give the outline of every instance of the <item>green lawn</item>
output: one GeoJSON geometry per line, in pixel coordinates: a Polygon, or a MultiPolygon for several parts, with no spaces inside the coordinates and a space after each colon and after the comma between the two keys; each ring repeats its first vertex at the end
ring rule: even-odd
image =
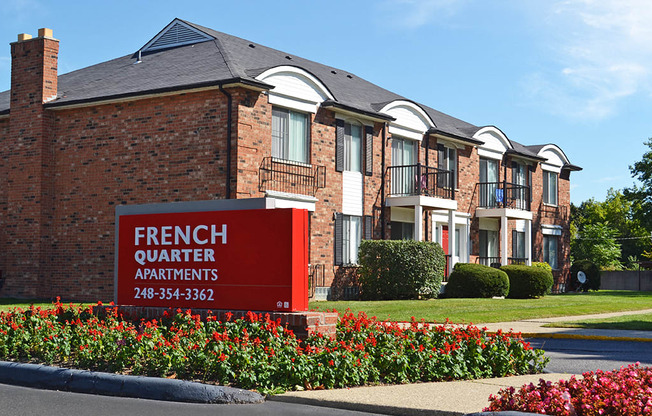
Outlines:
{"type": "MultiPolygon", "coordinates": [[[[4,298],[0,298],[0,311],[7,310],[17,307],[25,309],[28,308],[33,304],[35,307],[48,308],[53,306],[53,302],[48,301],[40,299],[36,300],[32,299],[24,299],[4,298]]],[[[88,305],[89,303],[72,302],[75,305],[88,305]]],[[[63,301],[61,302],[67,304],[71,302],[66,302],[63,301]]],[[[96,304],[95,302],[91,304],[96,304]]]]}
{"type": "Polygon", "coordinates": [[[364,301],[310,302],[310,309],[327,310],[335,309],[340,312],[350,309],[355,312],[364,311],[369,316],[375,316],[382,320],[407,321],[413,316],[418,319],[424,318],[428,322],[442,322],[447,318],[456,323],[486,323],[548,317],[567,316],[634,310],[652,309],[652,292],[610,291],[598,291],[598,292],[549,295],[542,298],[525,300],[515,299],[445,299],[402,301],[364,301]]]}
{"type": "Polygon", "coordinates": [[[634,330],[647,331],[652,331],[652,314],[638,314],[636,315],[632,315],[601,319],[595,319],[583,321],[577,321],[556,323],[544,325],[548,327],[571,328],[602,329],[634,330]]]}

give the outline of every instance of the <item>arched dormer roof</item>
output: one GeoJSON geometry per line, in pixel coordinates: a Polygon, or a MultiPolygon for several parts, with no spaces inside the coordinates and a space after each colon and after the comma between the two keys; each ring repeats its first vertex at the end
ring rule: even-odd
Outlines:
{"type": "Polygon", "coordinates": [[[563,167],[570,165],[570,161],[569,160],[561,149],[556,145],[552,144],[548,144],[541,147],[537,154],[541,157],[546,159],[541,165],[542,169],[559,173],[563,167]]]}
{"type": "Polygon", "coordinates": [[[327,87],[315,76],[304,69],[292,66],[283,65],[271,68],[263,72],[255,78],[257,80],[274,86],[273,90],[269,91],[269,99],[270,103],[308,112],[315,113],[319,105],[326,100],[334,100],[333,96],[327,87]]]}
{"type": "Polygon", "coordinates": [[[379,112],[390,116],[394,118],[389,127],[390,134],[394,134],[418,140],[422,139],[424,134],[432,128],[437,127],[430,117],[419,105],[407,100],[395,100],[385,105],[379,112]]]}
{"type": "Polygon", "coordinates": [[[481,141],[484,143],[478,147],[478,154],[483,157],[494,159],[501,159],[506,151],[513,149],[513,145],[504,133],[498,128],[494,126],[486,126],[481,128],[474,134],[473,138],[481,141]]]}

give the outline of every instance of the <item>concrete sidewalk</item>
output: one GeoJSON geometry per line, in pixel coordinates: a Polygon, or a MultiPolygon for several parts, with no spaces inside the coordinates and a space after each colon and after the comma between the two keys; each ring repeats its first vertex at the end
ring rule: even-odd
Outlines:
{"type": "Polygon", "coordinates": [[[525,384],[536,383],[542,378],[548,381],[556,381],[569,378],[570,374],[541,374],[500,378],[464,381],[423,383],[400,385],[377,386],[327,390],[291,392],[269,398],[270,400],[329,407],[391,415],[434,415],[438,416],[463,415],[482,411],[489,404],[488,399],[491,394],[496,394],[500,389],[512,386],[518,388],[525,384]]]}
{"type": "MultiPolygon", "coordinates": [[[[556,381],[569,378],[572,374],[543,374],[468,381],[425,383],[402,385],[380,386],[314,391],[289,392],[270,399],[274,400],[308,404],[393,415],[463,415],[480,411],[488,405],[489,395],[498,393],[500,389],[508,387],[518,388],[525,384],[536,383],[542,378],[547,381],[556,381]]],[[[570,328],[550,328],[542,326],[550,323],[648,313],[652,313],[652,309],[637,311],[527,320],[501,323],[479,324],[478,327],[486,327],[488,331],[494,332],[498,330],[520,332],[527,338],[540,337],[636,341],[645,342],[652,341],[652,332],[640,331],[605,330],[594,330],[570,328]]]]}
{"type": "Polygon", "coordinates": [[[562,317],[530,319],[526,320],[509,322],[478,324],[479,327],[486,327],[489,332],[495,332],[499,330],[518,332],[522,333],[524,338],[560,338],[583,339],[635,341],[642,342],[648,342],[652,341],[652,331],[637,331],[598,329],[563,328],[546,327],[543,325],[559,322],[579,321],[591,319],[596,319],[652,313],[652,309],[643,310],[598,314],[562,317]]]}

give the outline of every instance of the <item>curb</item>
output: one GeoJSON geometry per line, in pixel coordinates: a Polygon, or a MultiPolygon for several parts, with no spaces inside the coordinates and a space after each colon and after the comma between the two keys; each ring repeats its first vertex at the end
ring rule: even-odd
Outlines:
{"type": "Polygon", "coordinates": [[[114,396],[180,402],[220,404],[252,404],[264,402],[264,396],[256,392],[222,386],[216,386],[182,380],[116,374],[70,369],[40,365],[0,361],[0,383],[53,390],[114,396]]]}
{"type": "Polygon", "coordinates": [[[652,342],[652,338],[628,337],[599,336],[595,335],[564,334],[564,333],[521,333],[522,338],[542,338],[565,339],[595,340],[606,341],[617,341],[640,342],[652,342]]]}

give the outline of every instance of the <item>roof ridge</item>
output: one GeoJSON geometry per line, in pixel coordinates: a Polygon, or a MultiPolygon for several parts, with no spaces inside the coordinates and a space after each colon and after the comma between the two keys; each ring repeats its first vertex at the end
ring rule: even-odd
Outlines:
{"type": "Polygon", "coordinates": [[[214,42],[224,61],[230,73],[233,78],[250,78],[240,66],[238,65],[236,60],[230,54],[218,35],[223,35],[223,33],[197,24],[186,20],[177,19],[214,38],[213,42],[214,42]]]}

